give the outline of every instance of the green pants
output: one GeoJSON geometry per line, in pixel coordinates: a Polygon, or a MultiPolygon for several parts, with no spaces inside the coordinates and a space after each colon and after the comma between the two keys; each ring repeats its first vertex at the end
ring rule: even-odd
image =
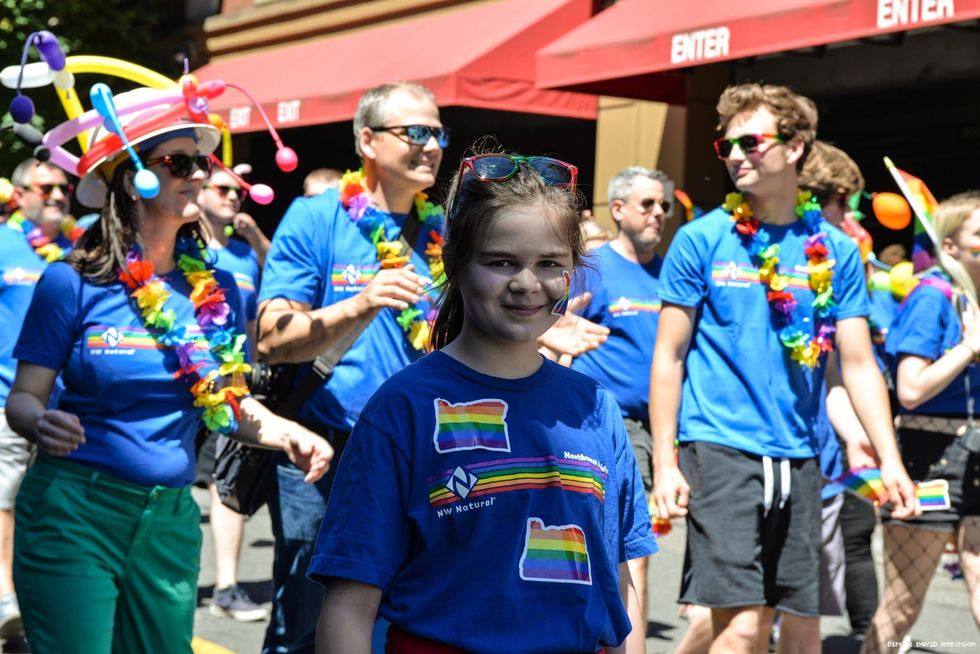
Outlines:
{"type": "Polygon", "coordinates": [[[201,540],[200,513],[187,488],[144,487],[101,473],[88,466],[41,454],[28,472],[16,500],[14,578],[28,640],[34,654],[188,654],[191,650],[201,540]]]}

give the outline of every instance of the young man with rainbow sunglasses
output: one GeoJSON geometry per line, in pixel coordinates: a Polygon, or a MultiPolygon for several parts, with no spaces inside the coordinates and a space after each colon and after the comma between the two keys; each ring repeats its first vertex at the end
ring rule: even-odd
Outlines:
{"type": "Polygon", "coordinates": [[[871,351],[865,279],[858,250],[846,235],[827,224],[811,195],[799,193],[798,175],[816,134],[817,114],[814,103],[784,87],[745,84],[727,88],[718,102],[719,127],[725,134],[714,144],[736,188],[722,207],[681,229],[672,242],[661,276],[662,309],[651,375],[650,414],[654,437],[655,495],[661,516],[687,516],[688,550],[680,601],[711,607],[715,651],[748,653],[766,645],[775,609],[784,613],[779,651],[820,652],[817,564],[820,532],[820,484],[816,432],[827,352],[837,349],[847,391],[864,399],[855,408],[881,459],[882,476],[897,517],[915,513],[915,490],[898,457],[885,387],[871,351]],[[680,440],[679,463],[674,458],[674,440],[680,440]]]}

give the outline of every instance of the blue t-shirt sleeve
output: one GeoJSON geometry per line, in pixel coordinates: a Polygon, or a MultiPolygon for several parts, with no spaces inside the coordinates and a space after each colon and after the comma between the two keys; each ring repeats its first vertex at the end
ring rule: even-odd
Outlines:
{"type": "Polygon", "coordinates": [[[702,242],[695,230],[691,229],[693,223],[680,229],[675,236],[664,259],[660,283],[660,292],[661,300],[678,305],[693,308],[699,307],[707,292],[707,281],[705,275],[705,257],[709,256],[707,244],[702,242]]]}
{"type": "Polygon", "coordinates": [[[943,340],[945,329],[937,324],[947,313],[949,304],[942,292],[930,287],[922,287],[914,290],[908,297],[892,325],[886,341],[886,352],[897,360],[902,355],[913,355],[935,361],[942,355],[944,349],[943,340]]]}
{"type": "Polygon", "coordinates": [[[362,415],[354,427],[341,460],[307,574],[309,578],[322,584],[329,576],[357,581],[386,590],[395,574],[403,565],[408,555],[411,531],[407,502],[410,495],[410,463],[406,453],[398,448],[390,435],[362,415]]]}
{"type": "Polygon", "coordinates": [[[868,299],[867,285],[864,270],[859,251],[853,243],[848,240],[838,243],[837,248],[838,261],[834,277],[834,293],[837,306],[836,316],[838,320],[856,317],[866,317],[870,315],[870,307],[868,299]]]}
{"type": "Polygon", "coordinates": [[[606,397],[605,407],[606,419],[612,428],[612,432],[616,458],[616,475],[619,482],[619,528],[620,537],[619,562],[645,557],[658,551],[658,546],[653,532],[641,475],[626,430],[621,411],[615,401],[608,393],[603,393],[606,397]]]}
{"type": "Polygon", "coordinates": [[[323,278],[325,272],[321,263],[323,253],[329,251],[324,234],[326,217],[317,213],[314,208],[325,203],[315,204],[313,200],[305,198],[297,198],[288,209],[273,237],[270,249],[265,260],[259,296],[260,301],[276,298],[283,298],[315,306],[319,298],[320,290],[326,282],[323,278]]]}
{"type": "Polygon", "coordinates": [[[66,263],[57,263],[48,267],[42,275],[36,288],[24,322],[20,337],[14,351],[14,358],[29,363],[60,371],[64,368],[73,349],[79,305],[78,301],[82,278],[66,263]]]}

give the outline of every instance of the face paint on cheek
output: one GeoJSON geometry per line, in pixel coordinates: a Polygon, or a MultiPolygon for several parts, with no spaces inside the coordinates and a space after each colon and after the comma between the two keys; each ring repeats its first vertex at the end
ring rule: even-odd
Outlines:
{"type": "Polygon", "coordinates": [[[569,302],[570,288],[570,274],[568,270],[563,270],[562,273],[564,285],[564,292],[561,298],[556,302],[551,311],[551,315],[562,316],[566,314],[569,302]]]}
{"type": "Polygon", "coordinates": [[[980,257],[980,247],[971,247],[970,249],[969,247],[969,252],[972,257],[980,257]]]}

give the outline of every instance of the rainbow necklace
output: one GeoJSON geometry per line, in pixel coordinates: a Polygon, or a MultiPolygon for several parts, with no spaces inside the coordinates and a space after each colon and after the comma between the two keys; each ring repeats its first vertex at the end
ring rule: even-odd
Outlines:
{"type": "Polygon", "coordinates": [[[754,217],[751,207],[740,193],[729,193],[721,209],[730,214],[736,230],[746,245],[752,258],[759,262],[758,278],[768,286],[767,297],[771,311],[780,327],[778,332],[779,340],[790,352],[791,358],[807,369],[820,366],[821,353],[833,351],[833,335],[836,331],[832,280],[835,261],[828,258],[829,251],[824,242],[828,233],[819,231],[822,218],[821,207],[809,191],[797,193],[796,215],[803,220],[809,234],[805,246],[805,254],[808,260],[809,286],[816,295],[812,303],[814,319],[814,330],[811,334],[807,319],[799,315],[796,298],[787,289],[789,279],[778,270],[780,244],[770,244],[769,234],[760,228],[760,221],[754,217]]]}
{"type": "MultiPolygon", "coordinates": [[[[431,277],[419,302],[401,311],[396,319],[414,349],[418,351],[426,350],[429,339],[431,322],[435,315],[436,298],[434,294],[444,280],[442,257],[445,227],[445,217],[442,207],[429,202],[425,193],[420,192],[415,196],[414,205],[416,216],[429,238],[425,251],[431,277]]],[[[349,217],[376,248],[376,255],[381,269],[400,268],[411,261],[411,251],[402,254],[403,246],[401,241],[389,241],[385,232],[385,219],[387,215],[378,209],[364,187],[363,182],[364,176],[363,168],[353,172],[349,170],[342,177],[339,188],[340,200],[349,217]]]]}
{"type": "MultiPolygon", "coordinates": [[[[61,260],[66,254],[65,250],[56,242],[43,235],[40,227],[35,227],[27,232],[24,231],[28,224],[21,211],[17,211],[7,221],[7,226],[22,235],[38,256],[47,263],[51,263],[61,260]]],[[[83,232],[83,228],[77,227],[75,219],[70,217],[65,217],[60,227],[62,233],[73,246],[83,232]]]]}
{"type": "Polygon", "coordinates": [[[237,398],[248,395],[243,375],[252,369],[245,361],[244,349],[246,336],[226,326],[230,312],[223,290],[215,280],[213,270],[207,268],[204,259],[204,246],[199,242],[187,239],[178,242],[176,248],[177,264],[192,289],[189,297],[195,308],[195,318],[207,341],[208,348],[220,365],[201,375],[201,369],[208,366],[209,362],[193,360],[200,341],[186,337],[186,326],[177,324],[174,309],[165,307],[171,293],[165,282],[155,275],[153,264],[143,260],[139,249],[135,246],[127,256],[125,269],[119,271],[119,279],[132,290],[130,295],[139,309],[145,326],[159,346],[172,348],[176,352],[180,367],[173,377],[187,381],[196,406],[203,409],[202,421],[209,430],[231,433],[236,432],[241,415],[237,398]]]}

